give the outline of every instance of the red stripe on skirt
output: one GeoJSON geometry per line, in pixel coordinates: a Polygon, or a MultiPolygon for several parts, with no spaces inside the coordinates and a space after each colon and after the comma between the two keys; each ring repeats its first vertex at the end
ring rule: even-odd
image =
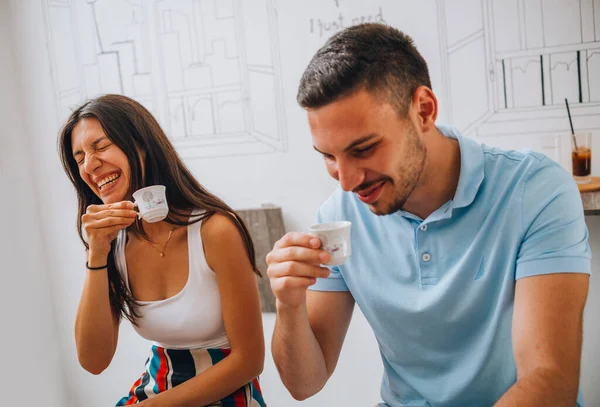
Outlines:
{"type": "Polygon", "coordinates": [[[252,382],[254,385],[254,386],[258,392],[258,393],[262,395],[262,391],[259,384],[258,378],[254,378],[252,382]]]}
{"type": "Polygon", "coordinates": [[[246,385],[234,393],[233,397],[234,399],[234,403],[235,407],[245,407],[247,406],[247,402],[245,394],[245,389],[246,385]]]}
{"type": "Polygon", "coordinates": [[[157,371],[155,380],[157,384],[157,386],[159,393],[167,390],[168,386],[167,383],[168,365],[166,353],[166,349],[160,349],[159,354],[159,358],[160,362],[158,371],[157,371]]]}
{"type": "Polygon", "coordinates": [[[133,384],[130,392],[131,396],[127,401],[125,405],[131,405],[135,404],[138,400],[137,396],[135,395],[135,391],[138,386],[140,386],[146,373],[144,372],[138,380],[133,384]]]}
{"type": "MultiPolygon", "coordinates": [[[[235,403],[235,407],[245,407],[247,406],[247,402],[245,392],[245,386],[233,393],[233,398],[235,403]]],[[[223,352],[224,357],[226,357],[230,355],[231,351],[231,349],[224,348],[220,350],[223,352]]]]}

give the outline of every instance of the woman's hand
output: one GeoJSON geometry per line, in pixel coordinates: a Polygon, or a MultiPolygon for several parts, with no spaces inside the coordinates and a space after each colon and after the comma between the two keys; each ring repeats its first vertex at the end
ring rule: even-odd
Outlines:
{"type": "Polygon", "coordinates": [[[134,209],[134,204],[129,201],[122,201],[117,203],[98,205],[92,205],[88,206],[86,212],[82,217],[82,227],[85,232],[90,249],[98,256],[107,256],[110,250],[110,244],[116,237],[119,231],[131,225],[136,219],[137,213],[134,209]]]}

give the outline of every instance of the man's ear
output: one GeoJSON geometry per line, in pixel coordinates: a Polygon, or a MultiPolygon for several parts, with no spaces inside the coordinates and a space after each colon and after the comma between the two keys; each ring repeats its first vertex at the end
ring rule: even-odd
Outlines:
{"type": "Polygon", "coordinates": [[[413,94],[412,106],[416,114],[417,123],[420,126],[423,133],[430,131],[434,128],[438,113],[438,104],[436,96],[430,88],[426,86],[419,86],[413,94]]]}

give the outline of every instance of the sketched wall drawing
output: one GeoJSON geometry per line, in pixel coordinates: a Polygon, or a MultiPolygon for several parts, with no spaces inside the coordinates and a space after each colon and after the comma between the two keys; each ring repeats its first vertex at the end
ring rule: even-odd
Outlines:
{"type": "Polygon", "coordinates": [[[153,113],[184,157],[205,157],[286,151],[287,142],[281,83],[275,0],[254,0],[250,3],[242,0],[41,0],[44,7],[47,38],[57,102],[62,122],[72,107],[87,98],[106,93],[120,93],[136,99],[153,113]]]}
{"type": "Polygon", "coordinates": [[[450,103],[448,117],[465,133],[482,137],[501,135],[540,135],[565,134],[569,129],[564,100],[568,98],[578,130],[600,130],[600,0],[437,0],[442,63],[446,67],[443,79],[447,98],[450,103]]]}

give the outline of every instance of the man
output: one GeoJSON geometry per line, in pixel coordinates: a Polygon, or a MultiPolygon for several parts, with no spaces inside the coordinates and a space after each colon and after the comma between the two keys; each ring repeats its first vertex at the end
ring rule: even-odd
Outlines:
{"type": "Polygon", "coordinates": [[[296,399],[306,399],[319,391],[333,374],[356,301],[373,329],[378,342],[384,366],[380,406],[565,406],[584,405],[578,395],[583,311],[587,295],[590,266],[590,252],[580,196],[573,179],[554,162],[540,154],[502,150],[480,145],[460,135],[455,129],[435,125],[439,105],[431,88],[427,65],[408,36],[395,29],[375,23],[351,27],[332,37],[314,56],[302,78],[298,94],[299,104],[306,109],[315,149],[322,154],[329,173],[341,185],[319,210],[318,221],[351,220],[352,255],[342,267],[320,267],[330,259],[316,238],[300,233],[287,233],[267,256],[268,272],[277,302],[277,318],[271,350],[284,384],[296,399]]]}

